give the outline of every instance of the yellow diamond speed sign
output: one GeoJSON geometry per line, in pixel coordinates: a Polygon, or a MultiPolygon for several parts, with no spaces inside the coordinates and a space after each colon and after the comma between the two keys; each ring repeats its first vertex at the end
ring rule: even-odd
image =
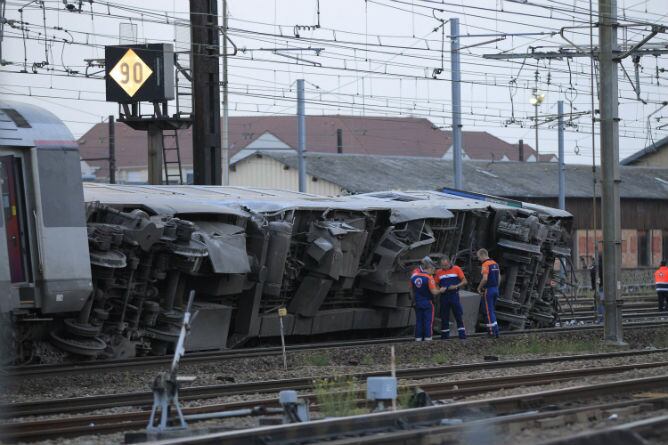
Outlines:
{"type": "Polygon", "coordinates": [[[150,76],[153,72],[150,68],[132,49],[128,50],[109,73],[109,74],[131,98],[150,76]]]}

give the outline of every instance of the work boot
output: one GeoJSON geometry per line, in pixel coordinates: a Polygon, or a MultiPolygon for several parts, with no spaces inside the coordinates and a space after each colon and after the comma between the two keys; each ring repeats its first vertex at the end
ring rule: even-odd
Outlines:
{"type": "Polygon", "coordinates": [[[447,331],[441,331],[441,339],[444,340],[449,339],[449,330],[445,330],[447,331]]]}
{"type": "Polygon", "coordinates": [[[458,328],[458,333],[459,339],[463,339],[462,340],[467,338],[465,329],[464,328],[460,328],[459,330],[458,328]]]}

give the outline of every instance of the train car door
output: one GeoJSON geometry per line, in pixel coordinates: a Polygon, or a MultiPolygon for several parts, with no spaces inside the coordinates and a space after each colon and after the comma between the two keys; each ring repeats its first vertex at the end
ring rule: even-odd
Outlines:
{"type": "Polygon", "coordinates": [[[0,185],[6,240],[6,247],[8,255],[10,274],[10,282],[15,283],[27,282],[29,274],[27,268],[28,263],[26,243],[26,227],[24,217],[25,206],[23,200],[23,194],[19,188],[21,181],[21,164],[19,159],[12,156],[1,156],[0,161],[0,185]]]}

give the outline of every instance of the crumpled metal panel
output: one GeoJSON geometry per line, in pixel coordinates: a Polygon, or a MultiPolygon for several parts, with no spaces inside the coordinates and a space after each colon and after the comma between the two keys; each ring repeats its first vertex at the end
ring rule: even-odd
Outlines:
{"type": "Polygon", "coordinates": [[[428,207],[422,206],[416,206],[412,207],[406,206],[407,207],[396,208],[391,210],[390,219],[391,223],[395,224],[422,219],[449,219],[455,215],[445,208],[441,208],[437,206],[428,207]]]}
{"type": "Polygon", "coordinates": [[[220,274],[241,274],[250,272],[251,269],[246,249],[246,238],[243,228],[229,224],[219,222],[199,221],[194,221],[198,228],[198,234],[200,238],[206,245],[208,249],[209,257],[214,272],[220,274]]]}

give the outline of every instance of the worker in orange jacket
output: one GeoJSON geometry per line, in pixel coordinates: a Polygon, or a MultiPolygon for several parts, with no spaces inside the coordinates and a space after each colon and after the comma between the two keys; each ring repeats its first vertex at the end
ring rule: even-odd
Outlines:
{"type": "Polygon", "coordinates": [[[658,300],[659,311],[668,311],[668,268],[665,260],[660,262],[660,266],[655,272],[655,282],[658,300]]]}

